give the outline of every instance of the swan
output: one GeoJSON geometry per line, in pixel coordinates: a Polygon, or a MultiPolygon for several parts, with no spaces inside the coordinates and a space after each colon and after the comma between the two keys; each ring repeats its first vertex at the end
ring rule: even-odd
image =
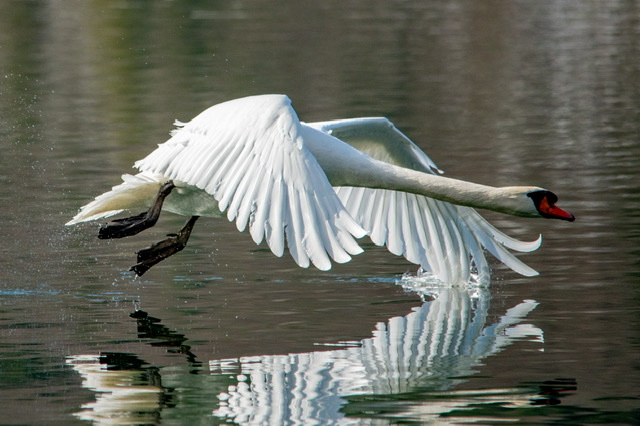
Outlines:
{"type": "Polygon", "coordinates": [[[359,118],[310,123],[301,122],[286,95],[257,95],[233,100],[212,106],[187,123],[176,122],[170,139],[133,165],[140,173],[122,175],[123,182],[84,206],[67,225],[110,217],[125,210],[148,209],[139,215],[113,221],[100,229],[98,238],[119,238],[135,234],[155,224],[162,210],[191,217],[180,232],[138,253],[138,263],[131,268],[139,276],[152,266],[184,248],[195,222],[200,216],[219,217],[225,215],[241,232],[247,228],[256,245],[265,240],[274,255],[283,256],[286,247],[298,266],[307,267],[311,264],[321,270],[329,270],[333,262],[344,263],[363,251],[356,240],[368,235],[375,245],[386,246],[391,253],[402,256],[447,283],[466,283],[473,273],[488,279],[490,270],[484,251],[488,251],[512,270],[525,276],[537,275],[536,271],[522,262],[510,251],[529,252],[540,247],[541,237],[527,243],[510,237],[489,224],[475,209],[484,209],[521,217],[575,220],[574,216],[556,206],[558,197],[549,190],[528,186],[493,187],[446,177],[430,158],[387,119],[382,117],[359,118]]]}

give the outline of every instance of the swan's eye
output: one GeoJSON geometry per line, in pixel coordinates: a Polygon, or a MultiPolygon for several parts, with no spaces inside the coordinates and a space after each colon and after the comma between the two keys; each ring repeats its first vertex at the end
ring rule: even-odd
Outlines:
{"type": "Polygon", "coordinates": [[[537,209],[542,200],[546,198],[547,201],[552,204],[557,203],[558,199],[557,195],[550,191],[546,190],[540,190],[536,191],[528,192],[527,196],[531,198],[536,206],[537,209]]]}
{"type": "Polygon", "coordinates": [[[546,198],[549,204],[555,204],[558,200],[558,199],[557,195],[552,192],[548,191],[546,191],[546,198]]]}

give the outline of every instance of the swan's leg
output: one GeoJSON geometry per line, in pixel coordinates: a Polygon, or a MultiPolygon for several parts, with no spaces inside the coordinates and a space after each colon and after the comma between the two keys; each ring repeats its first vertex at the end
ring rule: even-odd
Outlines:
{"type": "Polygon", "coordinates": [[[154,265],[180,251],[185,247],[195,223],[199,216],[192,216],[182,229],[176,234],[168,234],[168,238],[152,245],[151,247],[142,250],[137,253],[137,259],[138,263],[130,268],[136,275],[141,276],[154,265]]]}
{"type": "Polygon", "coordinates": [[[121,238],[134,235],[155,225],[160,214],[164,200],[170,193],[175,186],[172,181],[169,181],[161,187],[153,204],[149,210],[138,215],[126,218],[113,220],[111,223],[100,228],[98,238],[102,239],[121,238]]]}

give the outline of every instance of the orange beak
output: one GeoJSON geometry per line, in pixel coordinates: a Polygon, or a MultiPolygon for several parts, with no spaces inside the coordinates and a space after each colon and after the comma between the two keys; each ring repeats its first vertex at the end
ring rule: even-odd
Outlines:
{"type": "Polygon", "coordinates": [[[553,218],[562,220],[566,220],[572,222],[575,220],[575,216],[561,209],[554,204],[557,200],[549,200],[549,196],[547,193],[540,201],[537,207],[541,215],[546,218],[553,218]]]}

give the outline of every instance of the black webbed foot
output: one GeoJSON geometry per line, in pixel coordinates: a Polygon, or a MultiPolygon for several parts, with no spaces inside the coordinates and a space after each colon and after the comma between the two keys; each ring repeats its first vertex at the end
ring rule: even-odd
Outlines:
{"type": "Polygon", "coordinates": [[[113,220],[111,223],[100,228],[98,235],[98,239],[103,239],[122,238],[134,235],[155,225],[159,217],[164,200],[170,193],[175,186],[171,180],[162,186],[159,191],[154,203],[148,211],[131,217],[113,220]]]}
{"type": "Polygon", "coordinates": [[[110,224],[102,226],[99,231],[98,236],[99,239],[105,239],[122,238],[134,235],[155,225],[157,218],[149,217],[148,212],[144,212],[135,216],[113,220],[110,224]]]}
{"type": "Polygon", "coordinates": [[[152,245],[148,248],[137,252],[137,259],[138,263],[129,269],[137,274],[136,275],[141,276],[153,266],[165,259],[185,248],[194,225],[199,216],[192,216],[182,229],[176,234],[168,234],[168,238],[152,245]]]}

